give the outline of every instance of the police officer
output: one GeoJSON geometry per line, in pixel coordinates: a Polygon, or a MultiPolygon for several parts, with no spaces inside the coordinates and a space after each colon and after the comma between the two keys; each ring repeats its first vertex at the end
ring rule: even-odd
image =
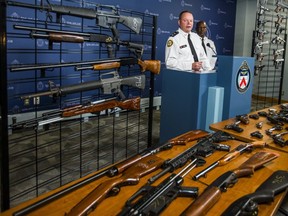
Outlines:
{"type": "Polygon", "coordinates": [[[165,53],[165,62],[168,69],[180,70],[189,71],[205,71],[211,69],[209,62],[203,47],[202,46],[200,38],[196,33],[192,32],[193,24],[194,20],[193,15],[190,11],[182,11],[179,16],[178,25],[179,25],[179,29],[169,37],[166,44],[165,53]],[[189,39],[190,38],[191,42],[189,45],[189,39]]]}
{"type": "Polygon", "coordinates": [[[207,30],[207,26],[205,21],[201,20],[196,25],[196,31],[198,35],[199,35],[202,42],[202,46],[204,47],[206,53],[209,60],[210,65],[213,70],[214,70],[217,59],[216,54],[217,56],[216,48],[214,42],[211,40],[206,36],[207,30]]]}

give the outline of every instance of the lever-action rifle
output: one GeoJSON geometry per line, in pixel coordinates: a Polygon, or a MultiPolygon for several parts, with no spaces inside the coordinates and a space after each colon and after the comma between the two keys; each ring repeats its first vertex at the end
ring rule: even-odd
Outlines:
{"type": "Polygon", "coordinates": [[[14,66],[10,67],[10,71],[13,72],[17,72],[29,70],[41,70],[65,67],[69,67],[74,66],[76,70],[89,69],[100,70],[113,68],[117,68],[121,66],[129,66],[137,64],[141,67],[141,72],[143,72],[147,70],[155,74],[159,74],[161,66],[161,62],[158,60],[143,60],[132,57],[121,57],[119,58],[111,58],[98,60],[88,61],[75,62],[63,63],[59,63],[53,64],[55,63],[48,64],[28,65],[14,66]],[[88,64],[90,66],[86,68],[88,64]],[[84,67],[79,67],[82,66],[84,67]]]}
{"type": "Polygon", "coordinates": [[[202,177],[206,176],[207,173],[213,169],[219,166],[223,166],[225,165],[239,156],[245,152],[250,152],[255,148],[263,148],[266,146],[266,142],[256,141],[252,143],[241,144],[232,151],[223,156],[222,158],[217,161],[213,163],[209,166],[197,174],[192,177],[193,180],[197,180],[202,177]]]}
{"type": "Polygon", "coordinates": [[[116,26],[119,23],[123,24],[131,30],[138,34],[140,32],[142,24],[142,19],[138,17],[127,16],[123,16],[119,14],[119,10],[115,6],[109,5],[104,5],[96,4],[95,9],[91,8],[85,8],[69,6],[50,4],[48,0],[45,1],[49,4],[44,6],[43,0],[41,0],[41,5],[36,5],[24,3],[13,1],[7,1],[7,4],[13,6],[17,6],[34,9],[38,9],[41,11],[47,11],[47,18],[51,18],[50,12],[56,13],[57,23],[61,23],[61,15],[67,15],[90,19],[95,19],[97,25],[104,28],[110,28],[115,38],[119,38],[118,33],[116,26]]]}
{"type": "Polygon", "coordinates": [[[191,204],[187,207],[181,215],[182,216],[186,215],[195,216],[205,215],[216,203],[221,197],[221,193],[226,191],[228,187],[232,187],[238,180],[238,178],[249,176],[253,175],[255,170],[263,167],[263,165],[277,158],[279,155],[275,153],[265,152],[257,152],[250,158],[242,164],[236,169],[227,172],[223,174],[210,184],[198,198],[191,204]]]}
{"type": "Polygon", "coordinates": [[[273,202],[275,196],[283,192],[287,189],[288,185],[288,172],[283,170],[278,170],[273,173],[266,181],[259,186],[255,192],[244,196],[240,198],[231,204],[222,214],[222,216],[229,216],[234,215],[232,216],[245,215],[258,215],[258,204],[267,203],[273,202]]]}
{"type": "MultiPolygon", "coordinates": [[[[45,92],[41,92],[20,97],[23,100],[28,100],[32,98],[43,96],[51,96],[55,97],[66,96],[64,95],[85,91],[89,91],[95,89],[101,88],[104,95],[105,94],[117,94],[124,101],[125,97],[121,90],[121,86],[124,85],[141,89],[145,89],[145,75],[140,75],[121,78],[116,70],[112,72],[106,73],[100,75],[100,80],[94,81],[90,81],[78,84],[62,87],[55,87],[55,84],[53,82],[49,82],[50,90],[45,92]]],[[[28,102],[26,101],[28,105],[28,102]]]]}
{"type": "Polygon", "coordinates": [[[118,39],[116,39],[106,34],[94,33],[84,33],[80,32],[64,31],[51,29],[37,28],[28,26],[14,25],[15,30],[16,29],[25,30],[31,31],[30,36],[32,38],[36,38],[47,39],[49,42],[49,49],[53,49],[53,43],[56,42],[82,43],[87,42],[96,42],[100,43],[120,45],[125,46],[133,53],[138,57],[136,58],[141,58],[144,49],[144,45],[127,41],[122,41],[118,39]],[[40,33],[43,32],[45,33],[40,33]]]}
{"type": "Polygon", "coordinates": [[[36,118],[29,120],[22,121],[11,124],[10,127],[13,129],[34,128],[55,122],[61,121],[65,118],[79,115],[87,113],[96,113],[100,112],[104,110],[116,108],[116,107],[120,108],[124,110],[140,110],[140,97],[136,97],[136,98],[127,99],[123,101],[117,100],[116,99],[104,100],[98,101],[93,103],[93,102],[87,105],[78,105],[60,110],[43,113],[41,117],[36,118]]]}
{"type": "Polygon", "coordinates": [[[75,184],[58,192],[47,197],[20,210],[14,213],[13,216],[23,216],[39,208],[44,205],[46,205],[51,202],[71,192],[92,182],[104,176],[113,177],[122,173],[131,166],[139,161],[144,158],[157,153],[163,151],[171,149],[175,145],[185,145],[192,141],[197,140],[204,137],[208,135],[208,133],[204,131],[200,130],[191,130],[181,135],[171,139],[165,143],[159,146],[154,146],[147,149],[143,152],[127,159],[117,164],[102,171],[91,176],[90,177],[78,182],[75,184]]]}
{"type": "Polygon", "coordinates": [[[197,197],[198,193],[198,187],[182,187],[184,179],[183,178],[196,166],[197,160],[196,158],[191,162],[177,174],[173,173],[159,184],[158,186],[152,186],[147,184],[140,188],[132,197],[128,199],[123,210],[117,216],[142,215],[159,215],[173,200],[179,196],[184,197],[197,197]],[[139,198],[137,201],[133,202],[136,198],[139,198]],[[143,195],[141,198],[138,196],[143,195]]]}
{"type": "Polygon", "coordinates": [[[78,216],[87,215],[93,211],[99,204],[101,202],[108,197],[117,195],[120,191],[120,187],[125,186],[139,184],[140,178],[152,172],[160,167],[164,160],[160,158],[155,155],[151,155],[142,159],[135,164],[130,167],[126,170],[123,173],[119,178],[115,178],[109,179],[103,182],[94,189],[77,204],[65,215],[68,216],[78,216]]]}

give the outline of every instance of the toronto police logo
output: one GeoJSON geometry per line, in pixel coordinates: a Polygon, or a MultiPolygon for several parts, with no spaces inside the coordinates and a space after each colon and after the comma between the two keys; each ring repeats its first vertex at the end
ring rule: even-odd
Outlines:
{"type": "Polygon", "coordinates": [[[242,93],[247,92],[245,91],[249,88],[250,80],[250,75],[251,77],[250,69],[246,61],[243,61],[243,62],[237,74],[236,79],[236,85],[239,92],[242,93]]]}

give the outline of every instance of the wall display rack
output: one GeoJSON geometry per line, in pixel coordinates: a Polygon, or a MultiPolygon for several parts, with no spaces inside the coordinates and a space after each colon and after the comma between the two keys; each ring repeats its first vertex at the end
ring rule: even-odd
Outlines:
{"type": "Polygon", "coordinates": [[[253,33],[252,50],[252,54],[255,58],[255,67],[253,93],[253,98],[255,109],[257,110],[269,107],[281,103],[283,80],[284,73],[285,57],[287,38],[287,6],[280,0],[275,1],[273,0],[259,0],[257,6],[257,10],[255,26],[255,30],[253,33]]]}
{"type": "Polygon", "coordinates": [[[139,153],[152,145],[153,94],[154,88],[154,76],[160,72],[160,62],[155,59],[157,20],[155,16],[134,11],[125,10],[109,5],[102,5],[74,0],[63,0],[54,4],[44,1],[22,1],[18,0],[1,2],[1,71],[8,71],[1,74],[1,134],[1,209],[5,210],[18,204],[117,162],[139,153]]]}

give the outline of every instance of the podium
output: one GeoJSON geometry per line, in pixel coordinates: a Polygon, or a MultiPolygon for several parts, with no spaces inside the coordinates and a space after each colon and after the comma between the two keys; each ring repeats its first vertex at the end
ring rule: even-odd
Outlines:
{"type": "Polygon", "coordinates": [[[220,121],[242,114],[250,112],[252,92],[252,85],[253,81],[251,67],[254,71],[254,58],[250,57],[218,56],[218,67],[217,72],[206,72],[198,73],[166,69],[162,69],[162,88],[161,105],[160,128],[160,144],[170,139],[191,130],[200,129],[207,130],[208,124],[207,118],[212,109],[218,106],[223,106],[223,113],[219,113],[220,117],[220,121]],[[211,103],[211,97],[216,97],[212,95],[208,96],[209,88],[211,87],[218,87],[224,89],[224,94],[221,100],[213,100],[211,103]]]}

